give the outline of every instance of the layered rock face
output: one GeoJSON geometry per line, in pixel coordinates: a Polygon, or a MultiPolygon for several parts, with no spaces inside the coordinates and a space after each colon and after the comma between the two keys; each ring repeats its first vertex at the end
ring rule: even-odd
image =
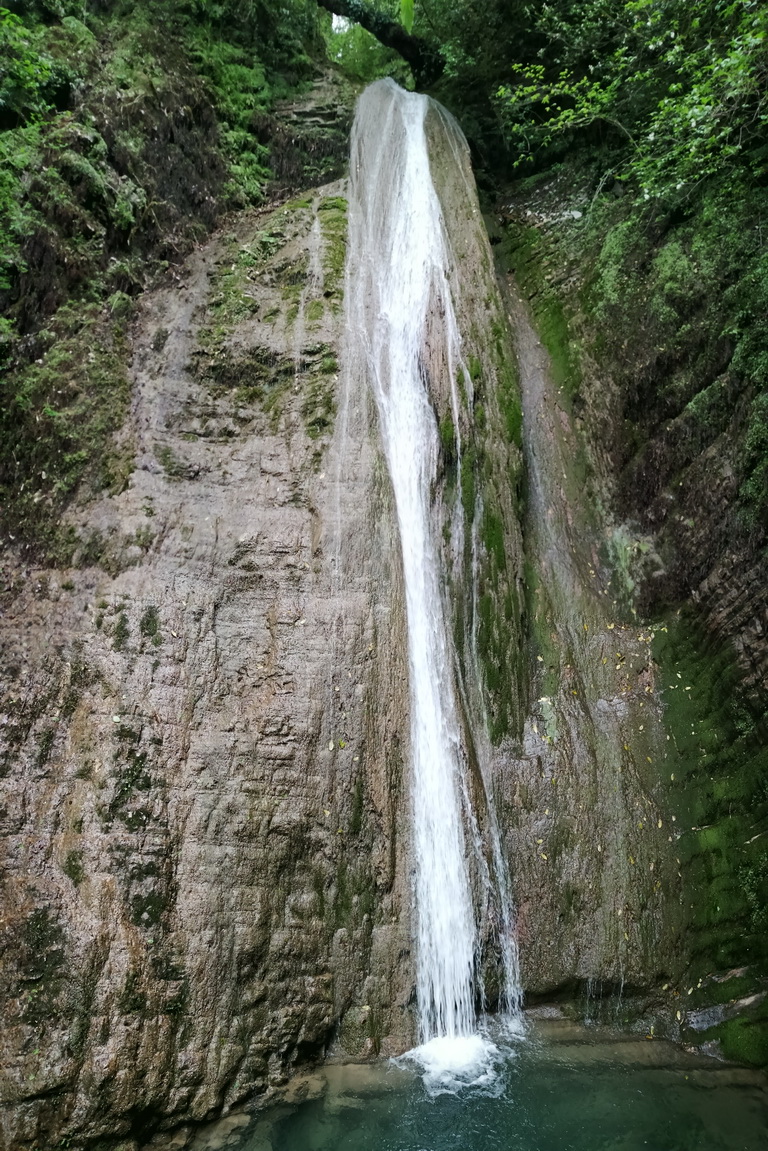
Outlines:
{"type": "Polygon", "coordinates": [[[2,621],[3,662],[7,674],[2,785],[4,1049],[7,1147],[34,1147],[57,1138],[123,1137],[131,1147],[162,1124],[203,1118],[282,1081],[292,1064],[320,1056],[339,1028],[346,1048],[360,1054],[404,1048],[412,1036],[408,885],[404,870],[403,763],[407,741],[407,676],[397,547],[366,389],[353,379],[340,391],[339,354],[346,203],[339,183],[279,211],[252,215],[196,253],[177,278],[147,300],[133,334],[134,404],[127,436],[135,438],[136,466],[124,493],[73,514],[84,546],[71,571],[24,571],[24,591],[7,605],[2,621]],[[88,561],[98,543],[99,567],[88,561]]]}
{"type": "MultiPolygon", "coordinates": [[[[145,300],[132,334],[133,409],[118,438],[136,460],[125,491],[69,513],[81,545],[69,570],[35,570],[14,558],[0,633],[5,681],[1,815],[3,860],[4,1136],[8,1147],[32,1149],[58,1141],[134,1150],[160,1131],[179,1131],[279,1088],[293,1070],[339,1048],[355,1058],[400,1052],[414,1041],[409,772],[409,690],[400,546],[364,359],[344,355],[345,184],[337,181],[273,210],[242,215],[145,300]]],[[[478,843],[476,898],[489,1004],[495,1002],[499,908],[481,873],[496,866],[488,846],[495,804],[518,911],[524,985],[539,995],[567,993],[591,980],[645,986],[682,968],[675,834],[659,778],[668,770],[648,632],[620,620],[597,525],[582,506],[575,426],[519,298],[500,296],[468,161],[435,105],[429,113],[433,178],[443,203],[463,364],[453,411],[439,305],[429,308],[422,361],[441,440],[433,508],[442,553],[478,843]],[[527,435],[527,480],[523,472],[521,384],[527,435]]]]}

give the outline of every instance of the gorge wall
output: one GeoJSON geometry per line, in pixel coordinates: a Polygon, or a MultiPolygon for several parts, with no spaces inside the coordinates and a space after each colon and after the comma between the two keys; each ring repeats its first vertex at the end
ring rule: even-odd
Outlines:
{"type": "Polygon", "coordinates": [[[292,1063],[320,1056],[343,1016],[347,1046],[360,1053],[378,1050],[383,1035],[401,1049],[412,1033],[406,1010],[411,983],[403,792],[408,697],[396,546],[365,390],[338,393],[345,211],[342,185],[332,185],[287,208],[238,220],[237,232],[218,237],[190,259],[178,281],[148,298],[133,334],[131,435],[136,465],[126,491],[76,513],[79,533],[107,540],[98,568],[81,556],[65,571],[31,570],[3,618],[3,663],[10,674],[4,786],[6,1019],[4,1065],[19,1104],[7,1133],[11,1146],[36,1146],[43,1130],[146,1138],[160,1118],[201,1119],[281,1080],[292,1063]],[[354,577],[342,583],[335,574],[341,556],[354,577]]]}
{"type": "MultiPolygon", "coordinates": [[[[240,212],[145,297],[127,335],[130,414],[109,439],[128,462],[124,489],[71,503],[64,523],[76,544],[67,563],[34,564],[9,540],[4,555],[7,590],[0,625],[4,681],[3,844],[4,1139],[13,1150],[54,1143],[136,1149],[163,1129],[191,1141],[193,1124],[279,1091],[293,1071],[336,1049],[358,1058],[403,1051],[415,1038],[409,826],[408,666],[399,542],[373,405],[361,367],[345,360],[343,328],[346,185],[341,179],[264,209],[240,212]]],[[[679,829],[690,800],[668,786],[678,769],[659,693],[665,623],[640,624],[618,585],[607,520],[584,499],[583,415],[568,402],[551,343],[547,354],[515,282],[498,283],[466,152],[449,149],[433,107],[431,161],[453,256],[451,275],[469,379],[456,428],[439,336],[444,317],[433,308],[423,357],[442,442],[435,497],[466,709],[487,713],[472,786],[496,803],[517,909],[524,986],[532,999],[575,998],[591,987],[635,993],[634,1014],[674,1033],[688,1015],[689,919],[679,829]],[[465,526],[461,549],[450,530],[458,513],[465,526]]],[[[485,981],[491,1006],[497,993],[490,954],[485,981]]],[[[495,908],[488,907],[483,941],[491,940],[495,908]]]]}

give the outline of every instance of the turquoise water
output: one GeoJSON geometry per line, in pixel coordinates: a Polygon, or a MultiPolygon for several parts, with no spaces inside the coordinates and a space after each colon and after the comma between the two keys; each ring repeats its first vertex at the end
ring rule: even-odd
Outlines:
{"type": "Polygon", "coordinates": [[[430,1096],[417,1073],[390,1064],[333,1066],[293,1086],[294,1095],[314,1096],[267,1112],[235,1145],[238,1151],[765,1151],[768,1146],[768,1079],[764,1075],[701,1057],[688,1056],[670,1043],[633,1038],[605,1038],[564,1023],[537,1026],[499,1061],[496,1078],[484,1087],[430,1096]]]}

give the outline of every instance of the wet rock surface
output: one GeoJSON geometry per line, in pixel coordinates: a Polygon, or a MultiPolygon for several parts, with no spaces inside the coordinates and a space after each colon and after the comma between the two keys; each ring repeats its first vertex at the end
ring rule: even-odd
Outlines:
{"type": "Polygon", "coordinates": [[[250,214],[194,254],[176,280],[147,298],[133,334],[135,468],[124,493],[71,513],[83,546],[77,567],[63,571],[21,570],[23,589],[4,606],[1,641],[6,683],[2,790],[4,1049],[5,1145],[21,1149],[59,1138],[124,1138],[126,1148],[184,1120],[201,1120],[282,1082],[289,1067],[320,1057],[336,1032],[357,1055],[405,1048],[412,1037],[409,921],[403,859],[402,761],[407,738],[407,693],[396,543],[365,391],[349,387],[340,424],[339,364],[345,205],[343,184],[336,183],[283,210],[250,214]],[[88,560],[95,539],[101,563],[88,560]]]}
{"type": "MultiPolygon", "coordinates": [[[[581,982],[582,1010],[631,1022],[644,1013],[651,1032],[678,1035],[686,1043],[761,1067],[766,1065],[765,850],[764,622],[765,582],[754,535],[750,538],[738,504],[737,460],[744,406],[725,402],[704,432],[691,403],[677,420],[649,397],[650,380],[664,396],[664,384],[678,377],[656,376],[657,328],[634,308],[642,278],[621,285],[609,332],[590,294],[590,203],[583,190],[553,178],[512,196],[491,230],[536,319],[539,340],[546,345],[550,383],[543,406],[529,408],[529,462],[538,450],[550,481],[548,499],[560,542],[560,568],[578,568],[571,590],[552,605],[551,591],[536,588],[531,627],[543,691],[533,719],[550,719],[566,749],[573,728],[557,715],[564,697],[558,682],[564,671],[573,679],[573,706],[586,684],[587,703],[579,723],[579,742],[594,743],[606,726],[588,699],[603,694],[601,710],[621,720],[593,793],[591,820],[580,814],[578,844],[587,845],[594,829],[603,842],[606,814],[613,813],[611,835],[624,843],[625,861],[633,860],[630,888],[620,870],[604,892],[607,919],[614,891],[641,890],[637,839],[646,845],[645,865],[662,883],[648,898],[628,901],[645,942],[659,933],[660,948],[637,986],[622,961],[619,977],[581,982]],[[615,788],[663,821],[657,837],[648,836],[649,820],[639,815],[635,832],[609,800],[615,788]],[[573,627],[580,615],[607,650],[590,652],[586,634],[573,627]],[[565,433],[562,467],[545,443],[565,433]],[[666,836],[672,857],[660,872],[657,852],[666,836]],[[597,589],[602,611],[591,621],[589,588],[597,589]],[[560,623],[542,634],[541,619],[560,623]],[[599,688],[597,654],[605,664],[599,688]],[[696,1029],[701,1019],[714,1021],[703,1032],[696,1029]]],[[[697,383],[695,358],[677,363],[679,377],[697,383]]],[[[723,402],[735,381],[724,376],[713,390],[723,402]]],[[[561,915],[568,916],[571,884],[562,889],[561,915]]],[[[592,888],[585,915],[600,921],[592,888]]],[[[575,783],[576,794],[590,794],[588,776],[575,783]]],[[[569,751],[560,766],[559,781],[574,762],[569,751]]],[[[632,927],[623,941],[626,952],[635,947],[632,927]]],[[[543,554],[529,525],[534,557],[543,554]]],[[[582,945],[596,950],[599,934],[582,945]]],[[[535,458],[530,466],[535,494],[535,458]]]]}
{"type": "Polygon", "coordinates": [[[569,404],[554,380],[550,359],[533,327],[529,311],[514,283],[508,284],[508,298],[518,352],[525,419],[528,501],[525,528],[528,579],[530,708],[521,741],[502,746],[496,760],[495,781],[516,899],[524,986],[531,996],[573,995],[591,985],[614,991],[647,989],[678,974],[684,961],[680,943],[680,885],[673,846],[678,837],[661,783],[667,753],[651,647],[653,630],[624,621],[611,589],[611,572],[599,558],[599,529],[578,497],[578,443],[569,404]]]}
{"type": "MultiPolygon", "coordinates": [[[[249,1100],[276,1098],[293,1074],[332,1051],[363,1058],[400,1052],[414,1040],[408,760],[408,674],[399,544],[364,364],[343,364],[343,318],[346,188],[339,180],[277,208],[240,215],[145,300],[132,334],[133,412],[120,437],[136,451],[126,490],[69,512],[80,543],[70,569],[41,570],[6,552],[8,593],[0,622],[4,698],[0,826],[2,833],[3,1134],[8,1147],[30,1149],[60,1140],[132,1151],[140,1145],[216,1147],[237,1134],[235,1110],[249,1100]],[[224,1113],[225,1127],[196,1129],[224,1113]]],[[[570,996],[592,987],[636,991],[646,1008],[676,1012],[657,988],[678,982],[685,964],[674,804],[661,784],[668,753],[650,630],[621,609],[600,532],[583,506],[578,426],[514,287],[503,309],[494,288],[490,250],[473,201],[459,210],[435,150],[435,179],[452,210],[449,237],[462,283],[482,286],[458,301],[472,398],[452,425],[437,307],[431,313],[423,359],[442,439],[435,502],[451,594],[459,687],[472,739],[471,785],[487,833],[493,795],[516,902],[524,985],[532,997],[570,996]],[[526,425],[527,507],[522,493],[521,408],[509,332],[515,328],[526,425]]],[[[705,575],[697,593],[718,603],[725,630],[744,636],[744,659],[760,677],[761,626],[748,570],[740,568],[727,596],[705,575]]],[[[499,908],[490,900],[481,912],[484,947],[498,934],[499,908]]],[[[693,997],[690,1029],[710,1029],[709,1005],[693,997]]],[[[309,128],[326,123],[321,91],[309,128]]],[[[491,954],[485,992],[495,1002],[491,954]]]]}

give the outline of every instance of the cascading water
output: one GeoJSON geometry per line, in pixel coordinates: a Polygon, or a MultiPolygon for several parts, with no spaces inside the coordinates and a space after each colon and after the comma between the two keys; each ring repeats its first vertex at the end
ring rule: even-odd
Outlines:
{"type": "MultiPolygon", "coordinates": [[[[349,332],[372,385],[378,410],[381,437],[393,487],[401,543],[407,612],[411,710],[412,797],[417,927],[417,991],[422,1043],[419,1054],[428,1071],[443,1068],[459,1075],[481,1066],[490,1046],[477,1033],[475,1007],[478,996],[478,938],[463,813],[469,793],[454,679],[453,659],[443,599],[433,497],[439,452],[438,426],[428,393],[425,341],[429,313],[439,312],[445,339],[443,355],[457,437],[459,428],[456,377],[461,370],[460,339],[447,274],[450,261],[440,203],[432,181],[425,127],[429,98],[403,91],[389,80],[369,86],[359,102],[352,135],[349,258],[347,292],[349,332]]],[[[508,968],[512,962],[509,947],[501,946],[508,968]]]]}

